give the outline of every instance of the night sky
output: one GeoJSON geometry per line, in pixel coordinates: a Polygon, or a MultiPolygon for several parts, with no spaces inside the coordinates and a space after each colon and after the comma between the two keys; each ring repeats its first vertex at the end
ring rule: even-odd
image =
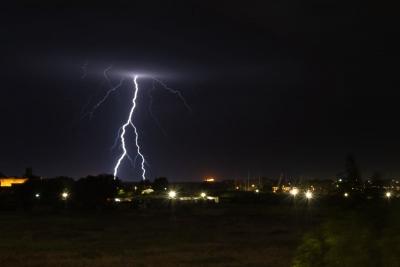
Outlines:
{"type": "MultiPolygon", "coordinates": [[[[138,128],[143,152],[148,162],[149,178],[165,176],[172,180],[197,181],[210,174],[221,180],[252,176],[276,177],[283,172],[288,176],[312,178],[331,178],[343,170],[346,155],[352,152],[362,169],[365,178],[375,170],[381,171],[387,179],[400,175],[399,76],[399,48],[396,9],[376,2],[370,6],[360,1],[281,0],[277,1],[218,1],[174,1],[110,1],[106,4],[61,2],[36,5],[3,6],[0,12],[1,51],[0,118],[0,172],[10,175],[21,175],[26,167],[31,166],[36,174],[48,177],[65,175],[77,178],[91,174],[111,173],[121,150],[111,149],[119,128],[128,115],[132,94],[132,81],[128,79],[90,118],[84,116],[105,94],[110,85],[103,76],[103,71],[112,65],[109,73],[111,84],[117,84],[123,74],[140,73],[152,75],[162,80],[171,87],[180,90],[193,110],[189,112],[179,99],[158,87],[153,93],[153,111],[166,133],[162,132],[149,113],[151,79],[143,77],[139,82],[140,90],[134,120],[138,128]]],[[[126,161],[121,166],[120,177],[126,180],[139,180],[139,170],[126,161]]],[[[132,135],[129,135],[131,155],[135,155],[132,135]]]]}

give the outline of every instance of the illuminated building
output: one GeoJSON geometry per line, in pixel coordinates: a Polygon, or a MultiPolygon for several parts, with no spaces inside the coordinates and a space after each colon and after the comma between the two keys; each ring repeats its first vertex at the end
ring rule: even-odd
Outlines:
{"type": "Polygon", "coordinates": [[[28,179],[29,178],[21,178],[13,177],[9,177],[7,178],[0,178],[0,187],[12,187],[14,185],[21,184],[25,183],[28,179]]]}

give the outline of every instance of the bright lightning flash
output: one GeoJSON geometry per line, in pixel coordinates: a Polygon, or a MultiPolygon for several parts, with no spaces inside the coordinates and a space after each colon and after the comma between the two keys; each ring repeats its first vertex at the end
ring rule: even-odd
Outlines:
{"type": "MultiPolygon", "coordinates": [[[[136,167],[136,162],[139,157],[141,161],[142,179],[146,181],[146,164],[148,165],[142,152],[139,143],[139,135],[136,127],[133,121],[133,117],[137,103],[136,103],[139,90],[139,86],[137,81],[140,75],[131,75],[134,86],[134,93],[132,101],[132,106],[130,110],[128,118],[118,131],[117,137],[112,148],[115,148],[119,142],[121,142],[122,152],[114,168],[114,179],[116,179],[118,175],[118,171],[121,164],[125,158],[131,161],[132,165],[136,167]],[[135,144],[138,151],[134,160],[129,155],[126,144],[126,133],[131,126],[135,135],[135,144]]],[[[155,116],[152,111],[153,98],[151,93],[155,88],[155,83],[159,84],[164,89],[170,93],[175,94],[183,103],[186,108],[191,112],[191,109],[180,91],[174,89],[169,87],[163,82],[155,77],[151,77],[153,84],[152,90],[149,91],[150,102],[149,109],[150,115],[165,135],[165,131],[155,116]]],[[[85,114],[82,118],[88,116],[92,118],[97,109],[109,98],[111,94],[121,88],[125,81],[125,78],[120,79],[119,83],[113,86],[109,77],[108,73],[112,67],[111,65],[102,72],[105,79],[111,87],[100,101],[93,107],[91,111],[85,114]]],[[[82,68],[84,72],[84,76],[86,76],[87,70],[87,64],[86,62],[82,68]]]]}
{"type": "Polygon", "coordinates": [[[133,129],[135,134],[135,142],[137,149],[137,153],[141,159],[142,179],[145,180],[146,178],[145,159],[142,153],[141,153],[139,144],[138,140],[139,138],[137,130],[132,120],[134,111],[135,111],[136,105],[136,101],[139,89],[138,82],[137,84],[138,75],[133,76],[134,88],[134,95],[132,101],[132,107],[129,114],[127,121],[125,122],[121,128],[122,129],[120,137],[121,141],[121,146],[123,150],[123,152],[116,164],[114,170],[114,179],[117,179],[118,169],[121,163],[124,159],[125,157],[129,157],[126,146],[125,137],[126,132],[128,126],[132,126],[133,129]]]}

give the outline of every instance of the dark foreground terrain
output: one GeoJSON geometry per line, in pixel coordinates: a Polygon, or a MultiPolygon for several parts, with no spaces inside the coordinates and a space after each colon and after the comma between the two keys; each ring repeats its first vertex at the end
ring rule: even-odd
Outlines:
{"type": "MultiPolygon", "coordinates": [[[[368,253],[380,253],[364,246],[367,239],[378,240],[381,233],[375,233],[370,237],[372,228],[365,228],[363,219],[349,218],[337,211],[337,207],[333,208],[310,206],[297,207],[288,205],[238,204],[220,204],[209,206],[198,206],[176,207],[172,209],[121,210],[101,211],[61,211],[4,212],[0,212],[0,266],[136,266],[293,266],[356,266],[363,262],[353,262],[347,265],[329,257],[345,258],[341,255],[354,255],[353,251],[361,255],[368,253]],[[341,252],[328,242],[337,242],[341,248],[349,240],[351,246],[349,251],[341,252]],[[330,221],[333,212],[335,219],[347,218],[337,223],[330,221]]],[[[400,239],[392,239],[399,235],[397,226],[384,231],[389,231],[386,242],[395,249],[400,239]]],[[[398,259],[394,258],[391,263],[396,264],[398,259]]]]}
{"type": "Polygon", "coordinates": [[[120,211],[80,212],[65,211],[58,213],[39,212],[23,213],[0,213],[0,266],[203,266],[289,266],[295,249],[300,239],[301,232],[312,223],[312,218],[306,218],[307,214],[298,214],[290,207],[265,207],[261,205],[219,205],[208,207],[186,207],[176,208],[174,212],[167,210],[120,211]]]}

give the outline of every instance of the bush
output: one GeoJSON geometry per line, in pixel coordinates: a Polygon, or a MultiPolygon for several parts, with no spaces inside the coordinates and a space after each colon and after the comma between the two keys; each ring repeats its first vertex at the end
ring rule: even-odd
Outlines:
{"type": "Polygon", "coordinates": [[[359,266],[366,267],[389,266],[400,266],[400,217],[397,212],[397,209],[386,210],[387,207],[370,207],[361,211],[338,214],[324,223],[316,230],[311,233],[306,234],[297,250],[292,266],[297,267],[310,267],[319,266],[334,267],[359,266]]]}

